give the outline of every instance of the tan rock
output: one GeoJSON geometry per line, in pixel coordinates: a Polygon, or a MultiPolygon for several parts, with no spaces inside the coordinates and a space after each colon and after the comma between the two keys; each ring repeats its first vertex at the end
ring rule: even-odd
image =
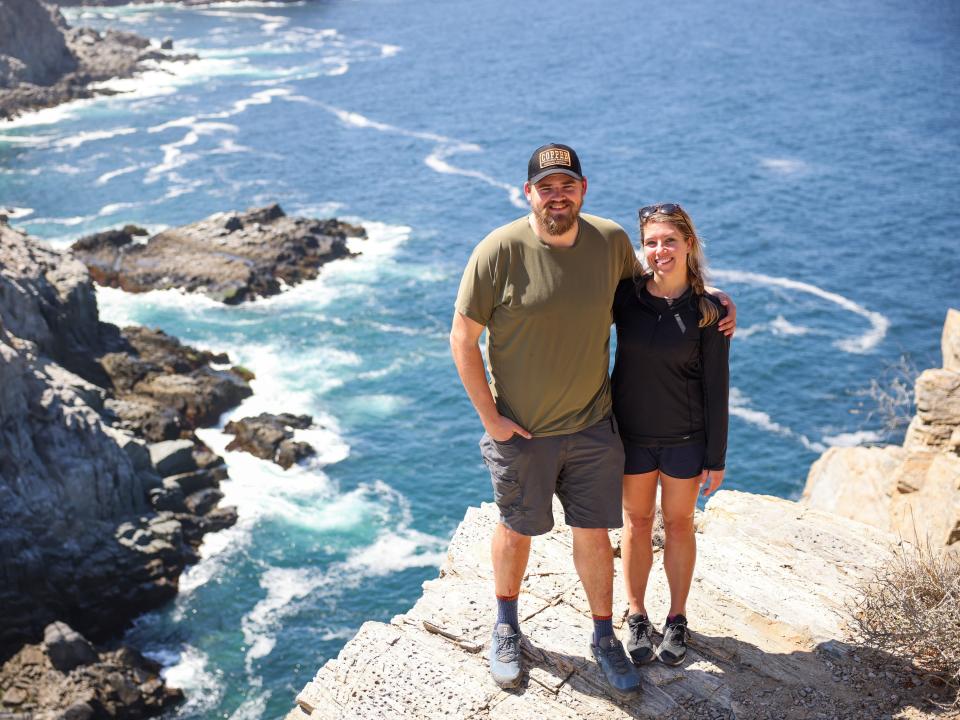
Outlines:
{"type": "Polygon", "coordinates": [[[890,509],[891,523],[897,532],[907,541],[920,544],[928,543],[933,547],[950,546],[960,538],[960,457],[941,453],[924,453],[912,456],[915,468],[902,468],[903,474],[913,480],[920,479],[918,490],[908,493],[897,493],[893,496],[890,509]]]}
{"type": "Polygon", "coordinates": [[[948,370],[960,372],[960,310],[950,308],[947,312],[941,343],[943,358],[943,367],[948,370]]]}
{"type": "Polygon", "coordinates": [[[802,497],[804,503],[819,510],[835,513],[888,531],[894,529],[890,517],[890,499],[897,490],[898,477],[896,473],[907,457],[906,451],[896,445],[880,448],[830,448],[811,466],[802,497]]]}
{"type": "MultiPolygon", "coordinates": [[[[672,668],[656,663],[643,668],[643,696],[628,704],[612,701],[586,646],[592,624],[571,559],[569,529],[562,524],[535,541],[520,599],[527,676],[518,691],[500,691],[489,678],[486,653],[494,610],[488,540],[498,518],[495,505],[471,508],[455,534],[439,577],[424,584],[424,594],[412,609],[386,624],[367,622],[336,658],[327,662],[297,698],[288,720],[465,718],[506,720],[654,718],[767,717],[769,708],[778,708],[777,718],[870,717],[879,710],[879,684],[865,694],[863,683],[837,680],[842,667],[856,667],[845,633],[855,589],[886,557],[894,537],[875,528],[780,499],[722,490],[709,502],[700,524],[696,575],[688,609],[692,629],[691,652],[682,667],[672,668]]],[[[662,623],[669,599],[658,551],[648,593],[648,609],[655,623],[662,623]]],[[[628,609],[616,560],[614,623],[620,627],[628,609]]]]}
{"type": "Polygon", "coordinates": [[[955,428],[960,426],[960,372],[943,369],[927,369],[917,379],[915,388],[917,412],[908,429],[904,445],[906,449],[946,449],[955,428]]]}

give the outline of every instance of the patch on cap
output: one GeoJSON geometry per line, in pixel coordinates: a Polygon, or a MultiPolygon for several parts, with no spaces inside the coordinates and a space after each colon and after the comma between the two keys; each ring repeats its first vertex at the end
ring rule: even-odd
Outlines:
{"type": "Polygon", "coordinates": [[[571,156],[569,150],[558,148],[550,148],[539,153],[539,167],[541,170],[551,166],[562,165],[566,167],[571,167],[571,156]]]}

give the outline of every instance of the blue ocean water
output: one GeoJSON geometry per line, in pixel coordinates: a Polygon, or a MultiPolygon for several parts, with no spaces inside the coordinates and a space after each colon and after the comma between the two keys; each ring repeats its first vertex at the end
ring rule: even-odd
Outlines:
{"type": "MultiPolygon", "coordinates": [[[[475,447],[481,429],[450,363],[446,340],[459,274],[473,245],[491,229],[523,213],[521,187],[529,152],[544,141],[564,141],[577,148],[590,182],[585,210],[616,219],[635,235],[636,207],[655,201],[683,202],[707,240],[715,281],[739,303],[739,329],[732,348],[732,416],[727,488],[798,497],[810,463],[828,446],[886,439],[858,394],[907,353],[918,368],[939,365],[939,332],[946,308],[960,306],[960,88],[960,7],[946,0],[907,4],[872,0],[832,0],[789,7],[755,1],[581,4],[561,1],[546,8],[506,2],[339,0],[295,4],[225,3],[199,8],[164,5],[69,10],[71,23],[133,30],[200,55],[196,63],[160,67],[139,80],[111,83],[124,94],[71,104],[0,126],[0,206],[16,208],[14,224],[61,247],[90,232],[137,222],[155,231],[222,211],[279,201],[288,213],[358,220],[371,231],[357,258],[327,266],[320,278],[272,299],[230,308],[172,291],[135,296],[100,290],[101,313],[110,321],[158,326],[197,346],[223,350],[256,373],[255,394],[235,415],[269,411],[311,412],[320,425],[309,439],[321,450],[318,461],[286,472],[249,456],[228,452],[227,502],[240,506],[240,524],[205,541],[203,561],[188,572],[173,606],[141,618],[129,639],[169,664],[169,680],[186,688],[191,699],[172,716],[180,718],[274,718],[284,716],[302,685],[367,619],[386,620],[410,606],[442,560],[447,541],[468,506],[490,499],[489,482],[475,447]]],[[[227,442],[217,429],[200,434],[217,450],[227,442]]]]}

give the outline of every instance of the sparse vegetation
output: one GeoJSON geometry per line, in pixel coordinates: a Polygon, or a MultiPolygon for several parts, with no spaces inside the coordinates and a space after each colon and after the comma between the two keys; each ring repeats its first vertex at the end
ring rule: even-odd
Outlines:
{"type": "Polygon", "coordinates": [[[863,644],[888,654],[893,662],[911,661],[917,669],[943,681],[954,690],[954,707],[960,706],[960,557],[925,545],[910,545],[903,543],[893,554],[889,561],[877,571],[875,578],[861,588],[861,596],[852,609],[856,622],[855,631],[863,644]]]}
{"type": "Polygon", "coordinates": [[[914,387],[919,371],[908,354],[904,354],[881,373],[880,377],[871,379],[869,387],[853,393],[861,398],[857,412],[865,414],[865,423],[877,421],[881,430],[888,440],[901,440],[904,433],[914,414],[914,387]]]}

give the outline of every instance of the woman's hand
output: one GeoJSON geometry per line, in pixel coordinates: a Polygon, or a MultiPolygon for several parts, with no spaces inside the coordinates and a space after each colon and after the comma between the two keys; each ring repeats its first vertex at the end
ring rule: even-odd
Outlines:
{"type": "Polygon", "coordinates": [[[725,472],[722,468],[721,470],[704,470],[700,477],[700,484],[703,496],[708,497],[722,485],[725,472]]]}

